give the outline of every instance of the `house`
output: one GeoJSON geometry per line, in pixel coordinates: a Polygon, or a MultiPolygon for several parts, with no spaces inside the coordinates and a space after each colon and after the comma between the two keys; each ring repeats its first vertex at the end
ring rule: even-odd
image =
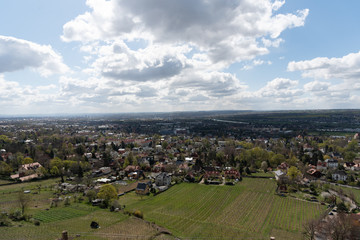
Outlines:
{"type": "Polygon", "coordinates": [[[285,162],[281,163],[278,167],[278,169],[284,171],[282,172],[287,172],[288,167],[289,169],[289,164],[288,164],[285,162]]]}
{"type": "Polygon", "coordinates": [[[42,165],[40,163],[36,162],[33,163],[25,164],[20,167],[19,170],[19,176],[22,177],[27,175],[34,174],[38,168],[42,167],[42,165]]]}
{"type": "Polygon", "coordinates": [[[275,179],[278,180],[284,178],[286,175],[287,174],[280,170],[276,170],[278,171],[274,171],[275,175],[275,179]]]}
{"type": "Polygon", "coordinates": [[[327,167],[330,168],[334,169],[338,168],[338,161],[334,159],[328,159],[324,161],[327,163],[327,167]]]}
{"type": "Polygon", "coordinates": [[[321,172],[317,170],[312,168],[313,169],[309,169],[307,172],[308,176],[312,179],[317,179],[321,177],[322,176],[321,172]]]}
{"type": "Polygon", "coordinates": [[[171,176],[167,173],[164,172],[160,173],[160,174],[156,176],[155,181],[156,186],[169,186],[171,183],[171,176]]]}
{"type": "Polygon", "coordinates": [[[319,160],[317,163],[316,169],[319,171],[327,170],[327,162],[324,162],[319,160]]]}
{"type": "Polygon", "coordinates": [[[105,175],[105,174],[109,174],[111,172],[111,168],[109,167],[102,167],[98,170],[102,172],[101,173],[105,175]]]}
{"type": "Polygon", "coordinates": [[[346,181],[347,177],[347,175],[345,171],[341,170],[339,170],[335,171],[332,175],[332,179],[336,181],[346,181]]]}
{"type": "Polygon", "coordinates": [[[240,178],[240,174],[239,171],[235,170],[228,170],[224,172],[225,179],[238,179],[240,178]]]}
{"type": "Polygon", "coordinates": [[[141,195],[145,195],[149,194],[150,190],[151,183],[150,181],[148,182],[144,182],[138,183],[136,188],[135,191],[137,194],[141,195]]]}
{"type": "Polygon", "coordinates": [[[204,178],[208,183],[213,184],[220,184],[222,181],[222,177],[219,171],[206,171],[204,175],[204,178]]]}

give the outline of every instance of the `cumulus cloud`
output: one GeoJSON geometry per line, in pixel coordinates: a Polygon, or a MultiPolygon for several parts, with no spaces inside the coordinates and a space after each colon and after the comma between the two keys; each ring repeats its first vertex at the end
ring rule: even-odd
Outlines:
{"type": "Polygon", "coordinates": [[[51,46],[47,45],[41,45],[28,41],[12,37],[4,36],[0,36],[0,73],[7,72],[11,72],[28,68],[34,69],[39,72],[42,76],[46,77],[53,74],[60,73],[64,73],[70,69],[63,63],[61,55],[60,55],[53,50],[51,46]]]}
{"type": "Polygon", "coordinates": [[[329,90],[328,89],[331,84],[327,82],[313,81],[315,82],[310,82],[304,85],[304,90],[312,92],[314,92],[324,91],[329,90]]]}
{"type": "Polygon", "coordinates": [[[136,51],[131,49],[122,41],[116,41],[113,43],[99,48],[98,52],[99,56],[92,65],[93,69],[97,72],[106,77],[122,80],[136,81],[140,82],[153,80],[154,81],[165,78],[169,78],[180,73],[183,69],[187,67],[186,58],[184,54],[190,51],[190,49],[183,47],[172,47],[153,45],[147,47],[136,51]]]}
{"type": "Polygon", "coordinates": [[[282,78],[277,78],[267,83],[265,87],[261,88],[257,93],[261,95],[263,97],[272,97],[276,99],[287,98],[293,98],[297,96],[303,95],[303,91],[301,89],[297,89],[296,86],[297,86],[299,81],[282,78]]]}
{"type": "Polygon", "coordinates": [[[318,79],[330,79],[334,78],[343,80],[348,81],[358,80],[360,77],[360,52],[356,53],[351,53],[340,58],[332,58],[320,57],[312,59],[313,60],[299,61],[297,62],[293,61],[288,64],[288,71],[302,71],[302,77],[308,77],[318,79]]]}
{"type": "Polygon", "coordinates": [[[272,44],[268,40],[267,45],[279,46],[280,40],[276,40],[283,31],[287,29],[304,25],[308,12],[306,8],[295,13],[277,14],[276,12],[286,1],[256,0],[214,0],[210,1],[206,0],[140,0],[136,1],[116,0],[87,0],[87,4],[91,10],[64,24],[62,40],[67,41],[79,41],[83,42],[120,39],[126,40],[143,39],[150,43],[194,46],[199,51],[206,52],[213,62],[223,61],[229,63],[236,61],[247,60],[268,53],[268,49],[257,41],[262,37],[271,38],[272,44]]]}

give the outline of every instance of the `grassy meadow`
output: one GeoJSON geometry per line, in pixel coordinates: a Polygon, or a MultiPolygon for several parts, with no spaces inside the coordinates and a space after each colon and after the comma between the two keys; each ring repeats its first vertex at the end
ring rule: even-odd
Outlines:
{"type": "MultiPolygon", "coordinates": [[[[128,211],[141,210],[144,215],[144,219],[166,228],[174,235],[182,239],[269,239],[270,236],[274,236],[278,239],[301,239],[302,224],[309,219],[314,218],[324,211],[325,207],[320,204],[302,201],[287,197],[281,197],[274,194],[276,183],[270,179],[244,178],[242,182],[238,183],[234,186],[213,186],[185,183],[179,184],[156,196],[147,196],[141,197],[132,192],[120,197],[119,201],[128,211]]],[[[171,236],[158,235],[158,231],[147,222],[118,212],[118,213],[92,206],[86,203],[72,203],[68,206],[60,206],[46,210],[50,205],[50,200],[52,193],[49,187],[32,196],[37,204],[30,205],[28,211],[36,219],[40,221],[40,226],[25,222],[17,222],[13,227],[0,227],[1,239],[54,239],[59,238],[63,230],[67,230],[71,237],[77,237],[74,239],[172,239],[171,236]],[[100,224],[100,229],[90,229],[90,223],[94,220],[100,224]]],[[[16,189],[27,189],[30,185],[35,189],[38,184],[45,186],[55,182],[38,182],[35,184],[29,183],[22,186],[12,185],[14,189],[8,186],[0,187],[0,196],[7,196],[0,199],[0,209],[16,208],[16,189]]]]}

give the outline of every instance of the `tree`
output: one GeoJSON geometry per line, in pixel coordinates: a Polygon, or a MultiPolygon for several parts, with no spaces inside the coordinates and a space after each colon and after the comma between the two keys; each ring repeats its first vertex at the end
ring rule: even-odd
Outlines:
{"type": "Polygon", "coordinates": [[[59,176],[61,177],[61,181],[64,182],[65,166],[65,162],[67,161],[62,161],[62,160],[56,157],[50,161],[50,172],[52,175],[59,176]]]}
{"type": "Polygon", "coordinates": [[[9,174],[11,174],[13,170],[11,166],[6,163],[7,162],[0,161],[0,175],[3,176],[7,176],[7,177],[11,175],[9,174]]]}
{"type": "Polygon", "coordinates": [[[267,172],[268,164],[266,161],[263,161],[261,164],[261,169],[265,172],[267,172]]]}
{"type": "Polygon", "coordinates": [[[25,157],[22,162],[23,166],[25,164],[29,164],[34,162],[32,158],[30,157],[25,157]]]}
{"type": "Polygon", "coordinates": [[[270,159],[270,163],[272,167],[275,167],[279,165],[286,160],[285,156],[281,154],[277,154],[273,156],[270,159]]]}
{"type": "Polygon", "coordinates": [[[24,215],[26,209],[30,203],[31,199],[30,195],[24,193],[24,191],[20,191],[18,195],[18,200],[21,210],[22,215],[24,215]]]}
{"type": "Polygon", "coordinates": [[[320,226],[319,231],[325,238],[322,239],[346,240],[357,239],[360,234],[360,230],[358,226],[356,226],[356,220],[355,222],[353,218],[352,220],[352,215],[343,213],[339,213],[333,217],[328,219],[327,221],[323,221],[321,226],[320,226]]]}
{"type": "Polygon", "coordinates": [[[90,190],[86,192],[86,197],[88,198],[88,202],[91,203],[93,199],[94,200],[96,198],[96,194],[95,190],[90,190]]]}
{"type": "Polygon", "coordinates": [[[348,212],[348,209],[344,202],[341,202],[337,204],[337,210],[340,212],[348,212]]]}
{"type": "Polygon", "coordinates": [[[112,199],[117,199],[117,193],[116,189],[113,185],[109,184],[106,184],[101,187],[99,193],[98,191],[97,197],[101,199],[104,199],[105,206],[107,207],[112,199]]]}
{"type": "Polygon", "coordinates": [[[320,224],[320,221],[316,219],[311,219],[303,225],[304,230],[303,231],[304,238],[308,240],[315,240],[317,230],[320,224]]]}
{"type": "Polygon", "coordinates": [[[288,169],[288,173],[287,174],[292,181],[296,179],[301,174],[297,167],[293,166],[292,166],[288,169]]]}

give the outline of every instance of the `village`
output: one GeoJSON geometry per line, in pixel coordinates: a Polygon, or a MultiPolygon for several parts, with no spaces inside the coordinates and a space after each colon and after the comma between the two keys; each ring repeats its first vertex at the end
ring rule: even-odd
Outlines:
{"type": "MultiPolygon", "coordinates": [[[[47,179],[58,179],[49,202],[49,207],[59,206],[70,203],[70,198],[87,199],[91,205],[117,212],[122,211],[143,217],[142,211],[130,211],[122,201],[126,195],[143,197],[161,195],[173,186],[183,183],[204,185],[229,186],[241,185],[244,179],[267,179],[276,183],[273,193],[279,196],[325,205],[327,215],[324,219],[337,215],[340,209],[355,218],[360,218],[359,212],[360,166],[360,155],[359,134],[344,136],[322,136],[300,135],[284,138],[253,138],[245,136],[239,139],[232,136],[197,136],[179,125],[169,130],[168,134],[143,134],[126,131],[115,124],[94,123],[85,126],[72,123],[65,125],[51,123],[45,126],[35,121],[28,124],[3,124],[0,147],[0,173],[5,185],[10,186],[23,183],[40,182],[47,179]]],[[[14,221],[8,209],[0,204],[4,214],[14,221]]],[[[35,191],[23,188],[24,194],[30,194],[35,191]]]]}

